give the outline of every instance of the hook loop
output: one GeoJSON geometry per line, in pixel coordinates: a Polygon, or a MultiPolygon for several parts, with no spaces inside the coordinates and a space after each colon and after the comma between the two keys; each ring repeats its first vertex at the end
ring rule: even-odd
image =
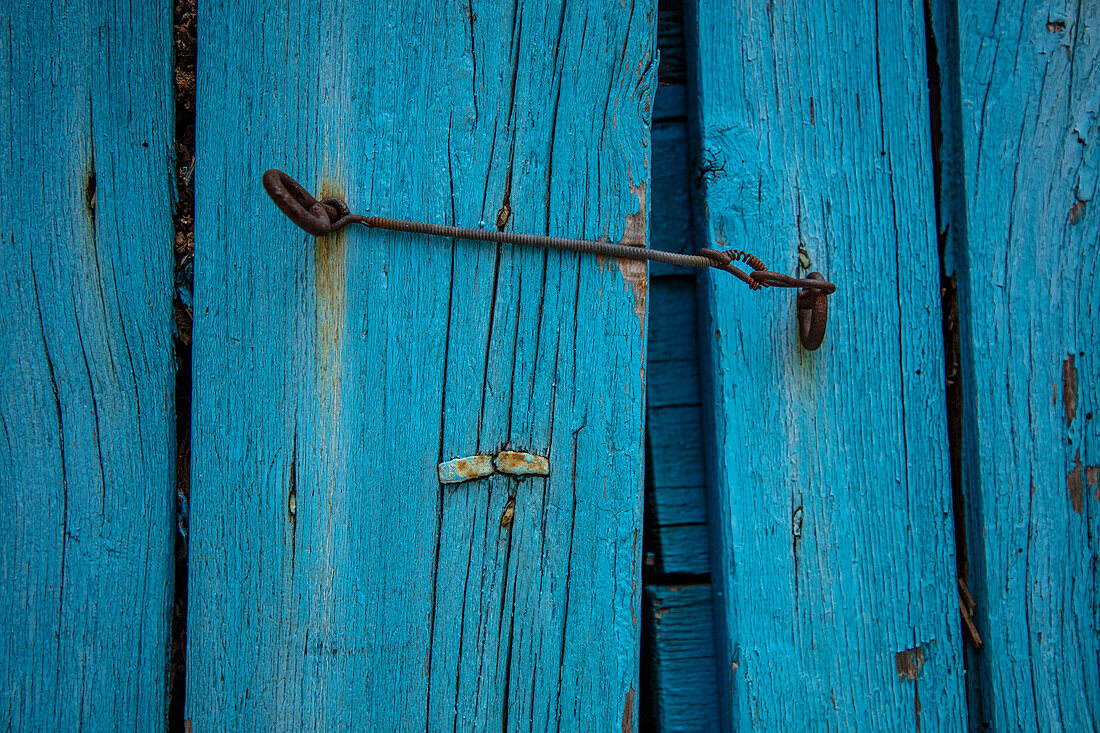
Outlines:
{"type": "Polygon", "coordinates": [[[331,197],[318,201],[295,180],[281,170],[269,168],[262,176],[263,186],[278,208],[294,223],[309,234],[316,236],[324,236],[337,230],[349,223],[350,213],[345,203],[339,199],[331,197]]]}
{"type": "Polygon", "coordinates": [[[755,290],[761,287],[751,276],[732,263],[736,260],[744,260],[756,271],[765,269],[764,264],[757,258],[745,252],[738,250],[729,250],[723,251],[710,248],[704,248],[699,250],[698,254],[711,262],[710,266],[730,273],[749,285],[750,289],[755,290]]]}

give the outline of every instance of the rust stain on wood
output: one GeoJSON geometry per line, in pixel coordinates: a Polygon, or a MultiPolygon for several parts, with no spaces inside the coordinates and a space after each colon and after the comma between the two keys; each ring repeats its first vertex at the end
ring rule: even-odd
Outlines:
{"type": "Polygon", "coordinates": [[[1077,413],[1077,371],[1075,365],[1075,357],[1071,353],[1063,362],[1062,374],[1063,378],[1063,401],[1067,427],[1072,425],[1077,413]]]}
{"type": "Polygon", "coordinates": [[[1072,227],[1084,219],[1087,209],[1087,201],[1081,200],[1077,200],[1071,207],[1069,214],[1069,223],[1072,227]]]}
{"type": "Polygon", "coordinates": [[[1075,457],[1074,468],[1068,473],[1066,482],[1067,490],[1074,511],[1080,515],[1083,510],[1083,493],[1082,476],[1083,468],[1080,456],[1080,448],[1078,448],[1075,457]]]}
{"type": "MultiPolygon", "coordinates": [[[[340,366],[343,354],[343,339],[346,321],[346,230],[342,230],[331,235],[315,238],[314,261],[315,287],[315,360],[318,384],[323,390],[323,395],[335,409],[339,405],[340,381],[340,366]]],[[[335,196],[341,198],[345,196],[341,186],[326,178],[321,184],[321,197],[335,196]]]]}

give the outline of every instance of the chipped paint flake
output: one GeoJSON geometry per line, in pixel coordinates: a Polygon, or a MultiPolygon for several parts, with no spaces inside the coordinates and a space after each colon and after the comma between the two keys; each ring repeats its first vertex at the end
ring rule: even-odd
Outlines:
{"type": "Polygon", "coordinates": [[[439,464],[438,469],[439,481],[443,484],[456,484],[490,475],[494,472],[493,455],[475,455],[466,457],[453,459],[439,464]]]}
{"type": "Polygon", "coordinates": [[[1066,483],[1067,491],[1073,509],[1078,515],[1082,514],[1084,503],[1084,495],[1082,483],[1082,473],[1083,467],[1080,455],[1080,448],[1076,452],[1073,469],[1068,473],[1066,483]]]}
{"type": "Polygon", "coordinates": [[[925,655],[922,646],[916,646],[916,647],[898,652],[895,656],[895,663],[898,676],[903,679],[916,680],[925,662],[925,655]]]}
{"type": "Polygon", "coordinates": [[[1063,401],[1067,428],[1071,427],[1077,413],[1077,372],[1075,364],[1075,357],[1070,353],[1063,363],[1062,373],[1063,379],[1063,401]]]}
{"type": "Polygon", "coordinates": [[[495,462],[496,468],[502,473],[521,476],[532,475],[549,476],[549,463],[546,457],[519,451],[503,451],[496,455],[495,462]]]}
{"type": "Polygon", "coordinates": [[[624,702],[621,729],[624,733],[631,733],[634,729],[633,722],[634,700],[634,688],[630,687],[625,697],[624,702]]]}
{"type": "MultiPolygon", "coordinates": [[[[633,311],[638,320],[641,337],[645,336],[645,320],[648,289],[647,264],[644,260],[634,260],[616,257],[616,263],[623,278],[633,296],[633,311]]],[[[638,198],[639,208],[637,212],[626,216],[621,244],[646,247],[648,229],[646,215],[646,184],[630,185],[630,191],[638,198]]]]}
{"type": "Polygon", "coordinates": [[[515,506],[515,497],[510,497],[505,506],[500,522],[500,526],[504,528],[512,527],[511,526],[514,520],[515,506]]]}

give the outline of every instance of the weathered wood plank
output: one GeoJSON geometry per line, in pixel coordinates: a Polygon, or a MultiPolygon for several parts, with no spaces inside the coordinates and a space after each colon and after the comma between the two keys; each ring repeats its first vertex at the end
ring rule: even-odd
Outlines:
{"type": "Polygon", "coordinates": [[[654,728],[665,733],[676,731],[720,731],[715,665],[715,646],[713,618],[713,604],[710,585],[656,586],[646,589],[645,597],[648,627],[646,637],[651,642],[648,650],[654,696],[650,711],[654,728]]]}
{"type": "Polygon", "coordinates": [[[710,572],[708,531],[706,523],[704,444],[701,413],[698,403],[685,406],[651,407],[647,409],[647,433],[650,461],[650,507],[651,535],[655,540],[652,562],[658,574],[677,574],[704,575],[710,572]]]}
{"type": "Polygon", "coordinates": [[[964,713],[942,382],[943,364],[929,141],[922,9],[864,2],[781,5],[761,1],[733,4],[702,0],[694,22],[697,77],[706,247],[749,249],[780,271],[820,270],[840,285],[831,303],[829,332],[822,350],[808,354],[798,346],[792,291],[751,292],[724,273],[704,274],[701,342],[707,345],[702,402],[711,424],[712,567],[719,634],[718,662],[729,725],[773,729],[797,719],[846,730],[961,727],[964,713]]]}
{"type": "Polygon", "coordinates": [[[673,488],[698,487],[705,484],[704,451],[704,438],[702,424],[702,416],[698,404],[685,407],[666,407],[648,409],[647,416],[651,444],[653,448],[652,472],[654,485],[659,488],[669,487],[673,488]]]}
{"type": "Polygon", "coordinates": [[[5,6],[0,33],[0,87],[5,106],[0,125],[0,239],[4,264],[0,271],[0,416],[5,448],[0,457],[0,533],[6,540],[0,567],[0,678],[3,689],[0,718],[8,730],[157,730],[165,725],[175,506],[174,372],[171,311],[173,293],[171,3],[77,3],[64,6],[22,2],[5,6]]]}
{"type": "Polygon", "coordinates": [[[654,316],[649,326],[650,346],[648,356],[649,361],[698,360],[698,342],[696,331],[698,313],[694,273],[689,273],[676,277],[666,277],[653,280],[650,289],[650,300],[654,316]]]}
{"type": "MultiPolygon", "coordinates": [[[[676,407],[697,406],[699,402],[699,376],[697,359],[678,359],[680,360],[656,361],[650,360],[647,372],[647,406],[652,407],[676,407]]],[[[651,283],[651,288],[656,287],[657,283],[651,283]]]]}
{"type": "Polygon", "coordinates": [[[680,525],[659,525],[655,527],[656,545],[653,557],[653,566],[658,575],[689,576],[696,578],[704,578],[711,572],[708,528],[705,522],[680,525]]]}
{"type": "Polygon", "coordinates": [[[1096,419],[1100,381],[1100,295],[1097,288],[1100,218],[1096,205],[1100,150],[1100,5],[1094,2],[1057,5],[1036,2],[988,3],[958,2],[960,104],[963,180],[946,181],[964,195],[967,227],[955,253],[959,290],[963,376],[963,485],[966,504],[969,586],[977,603],[976,622],[984,647],[969,654],[973,729],[1090,730],[1100,725],[1100,612],[1097,571],[1100,538],[1100,419],[1096,419]]]}
{"type": "Polygon", "coordinates": [[[357,210],[469,226],[506,224],[515,231],[644,240],[655,14],[649,3],[407,3],[384,14],[366,5],[202,7],[197,189],[196,378],[187,706],[197,728],[368,729],[631,729],[637,722],[645,305],[645,268],[586,256],[439,240],[357,229],[317,241],[290,227],[257,185],[264,167],[283,166],[312,189],[339,193],[357,210]],[[438,460],[523,449],[549,457],[550,477],[518,481],[502,474],[445,488],[437,482],[438,460]]]}
{"type": "MultiPolygon", "coordinates": [[[[705,490],[703,486],[691,487],[663,487],[663,490],[654,492],[653,500],[655,505],[655,518],[659,526],[670,525],[696,524],[705,525],[707,521],[705,490]]],[[[708,543],[704,541],[704,552],[708,543]]]]}
{"type": "Polygon", "coordinates": [[[686,87],[681,84],[674,84],[660,87],[660,93],[655,96],[653,116],[653,121],[655,128],[659,123],[677,120],[684,121],[687,113],[685,104],[686,96],[686,87]]]}
{"type": "MultiPolygon", "coordinates": [[[[646,629],[643,639],[643,709],[652,730],[705,730],[718,725],[717,673],[714,656],[713,607],[710,583],[691,586],[663,586],[671,580],[705,580],[709,572],[709,546],[702,456],[698,451],[685,455],[680,446],[684,433],[698,445],[702,445],[696,325],[696,278],[694,272],[650,263],[650,297],[653,307],[650,312],[646,394],[649,479],[647,484],[646,545],[647,582],[643,612],[646,629]],[[680,473],[698,477],[693,486],[683,486],[680,473]]],[[[651,247],[681,252],[694,250],[692,207],[691,164],[684,84],[661,85],[656,92],[652,146],[653,154],[651,247]]],[[[658,37],[661,53],[661,79],[681,80],[685,69],[682,10],[674,0],[671,12],[661,12],[658,37]]]]}
{"type": "MultiPolygon", "coordinates": [[[[693,241],[692,235],[690,161],[686,121],[680,121],[654,124],[652,134],[653,168],[651,187],[652,217],[651,230],[651,247],[682,252],[692,251],[693,241]]],[[[650,263],[651,278],[666,275],[695,277],[693,270],[660,263],[650,263]]]]}
{"type": "Polygon", "coordinates": [[[683,13],[681,0],[665,0],[659,4],[658,36],[657,41],[660,53],[659,83],[663,86],[678,86],[682,88],[686,81],[686,62],[683,26],[683,13]]]}

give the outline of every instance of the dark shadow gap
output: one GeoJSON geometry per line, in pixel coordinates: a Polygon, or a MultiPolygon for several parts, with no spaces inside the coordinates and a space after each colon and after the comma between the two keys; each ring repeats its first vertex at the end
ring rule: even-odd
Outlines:
{"type": "MultiPolygon", "coordinates": [[[[645,461],[642,586],[641,609],[642,617],[639,656],[639,714],[638,729],[640,733],[659,733],[662,704],[670,691],[658,688],[657,617],[652,598],[652,590],[661,587],[683,585],[709,585],[710,574],[664,573],[662,560],[664,556],[657,524],[656,489],[653,472],[653,453],[648,422],[649,407],[647,400],[645,438],[645,461]]],[[[657,45],[659,54],[658,85],[654,100],[654,125],[687,124],[686,100],[688,93],[687,59],[683,0],[658,0],[657,45]]],[[[654,166],[670,159],[668,146],[675,144],[671,137],[658,135],[652,138],[650,153],[654,166]]],[[[653,344],[655,318],[650,317],[649,347],[653,344]]],[[[662,190],[654,186],[650,203],[652,208],[662,190]]],[[[650,242],[650,246],[668,249],[671,242],[650,242]]],[[[690,280],[690,296],[694,297],[695,281],[693,276],[690,280]]],[[[691,212],[678,212],[689,219],[691,212]]],[[[656,176],[661,172],[654,169],[652,173],[656,176]]]]}
{"type": "Polygon", "coordinates": [[[173,12],[173,32],[175,100],[175,166],[176,198],[174,212],[174,239],[175,291],[173,304],[174,344],[177,364],[175,392],[177,460],[176,464],[177,514],[178,518],[174,552],[175,564],[168,683],[168,730],[172,733],[183,733],[189,729],[185,717],[187,597],[188,563],[188,515],[190,487],[190,431],[191,425],[194,222],[193,175],[195,163],[195,119],[197,35],[196,30],[197,0],[175,0],[173,12]]]}
{"type": "Polygon", "coordinates": [[[643,522],[643,551],[641,612],[642,622],[639,655],[639,733],[652,733],[656,730],[655,721],[657,714],[655,697],[658,692],[653,685],[654,668],[653,651],[655,640],[655,632],[651,619],[653,608],[645,591],[655,580],[656,537],[653,505],[652,457],[649,438],[648,419],[644,430],[645,444],[643,522]]]}
{"type": "Polygon", "coordinates": [[[968,551],[966,494],[964,485],[965,401],[963,391],[963,358],[960,325],[960,296],[955,264],[965,260],[965,215],[961,166],[961,136],[957,10],[956,0],[925,0],[924,8],[932,164],[940,276],[944,354],[944,378],[956,560],[957,594],[959,601],[961,640],[966,680],[967,706],[972,721],[977,701],[973,697],[979,655],[982,643],[974,622],[975,604],[969,589],[971,582],[968,551]]]}

